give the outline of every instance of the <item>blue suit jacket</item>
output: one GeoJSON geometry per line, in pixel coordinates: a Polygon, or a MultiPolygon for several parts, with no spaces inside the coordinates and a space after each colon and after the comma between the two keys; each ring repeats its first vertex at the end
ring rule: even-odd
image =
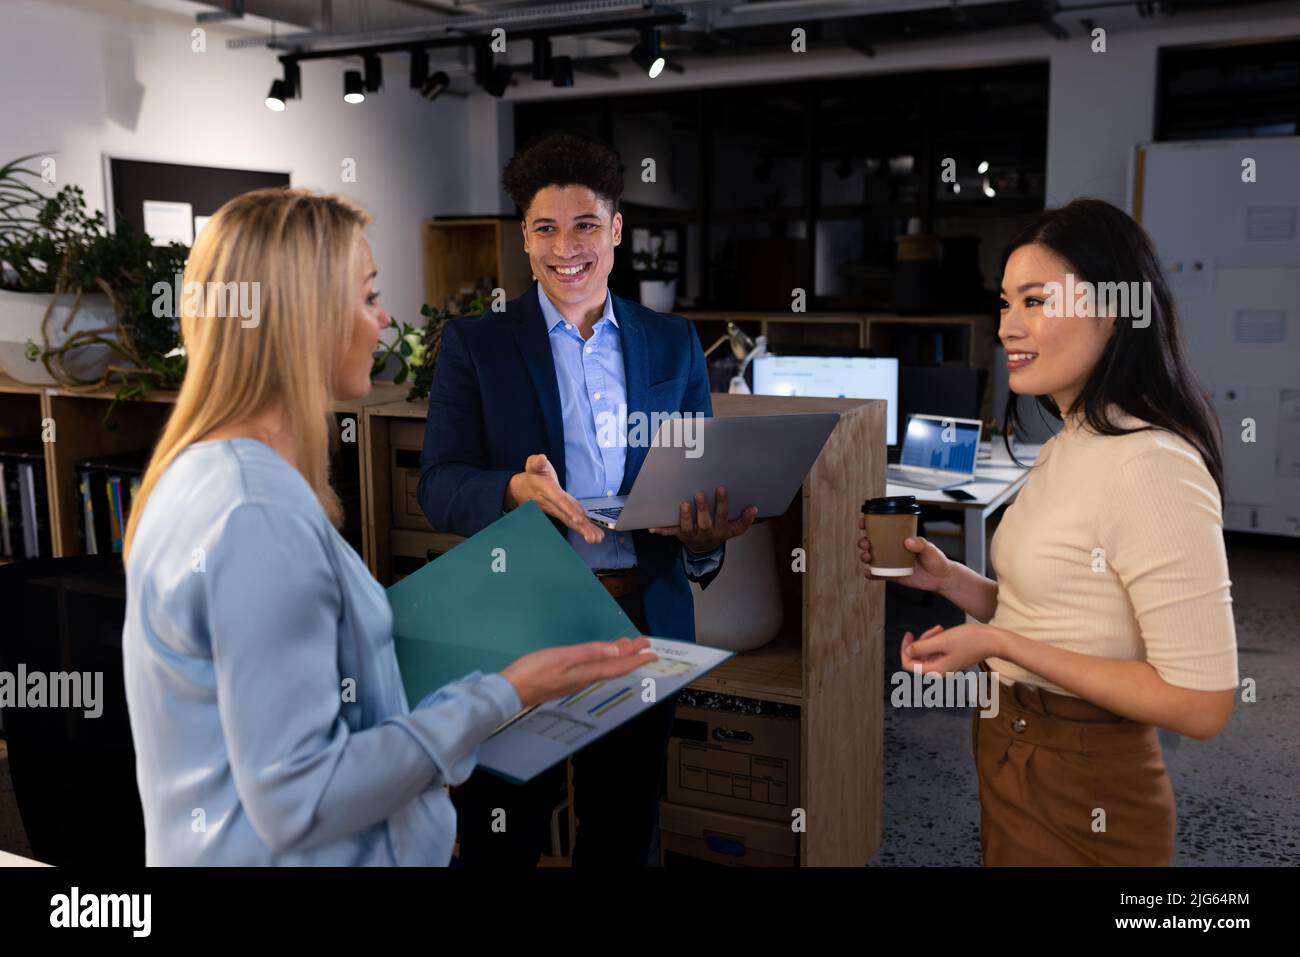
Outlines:
{"type": "MultiPolygon", "coordinates": [[[[417,495],[427,519],[438,530],[469,536],[501,517],[508,479],[522,471],[529,455],[544,453],[556,469],[561,486],[565,485],[564,434],[555,368],[548,333],[535,286],[507,304],[504,312],[452,319],[445,323],[431,391],[417,495]]],[[[628,413],[674,412],[712,414],[709,386],[701,344],[691,323],[682,317],[657,313],[611,294],[624,357],[628,413]]],[[[694,641],[694,603],[677,538],[633,532],[649,632],[657,636],[694,641]]],[[[647,448],[628,446],[621,494],[628,493],[646,456],[647,448]]],[[[698,581],[705,588],[716,570],[698,581]]]]}

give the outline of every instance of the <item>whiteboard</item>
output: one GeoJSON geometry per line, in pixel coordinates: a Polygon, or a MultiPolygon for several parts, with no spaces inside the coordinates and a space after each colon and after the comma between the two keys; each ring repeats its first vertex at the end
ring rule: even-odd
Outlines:
{"type": "Polygon", "coordinates": [[[1177,304],[1189,360],[1220,418],[1225,450],[1225,528],[1300,536],[1300,427],[1296,410],[1300,378],[1300,160],[1300,137],[1148,144],[1138,148],[1142,159],[1134,165],[1134,215],[1152,238],[1177,304]]]}

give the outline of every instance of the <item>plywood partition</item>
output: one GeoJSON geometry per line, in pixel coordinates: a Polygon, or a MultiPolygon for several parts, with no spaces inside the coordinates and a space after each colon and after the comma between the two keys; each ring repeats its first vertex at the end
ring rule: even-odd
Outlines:
{"type": "Polygon", "coordinates": [[[842,865],[865,864],[879,845],[883,747],[883,649],[884,585],[864,581],[857,543],[862,533],[856,526],[863,500],[885,494],[884,402],[875,402],[842,417],[829,446],[814,466],[805,487],[805,537],[810,551],[807,583],[804,594],[807,697],[803,715],[805,766],[803,799],[809,815],[801,853],[805,861],[842,865]]]}
{"type": "MultiPolygon", "coordinates": [[[[883,743],[883,585],[864,581],[856,543],[862,535],[857,526],[862,500],[885,492],[885,402],[848,400],[720,395],[713,397],[715,415],[838,412],[842,417],[805,481],[801,497],[802,542],[807,562],[801,598],[802,756],[801,807],[805,810],[807,829],[800,837],[800,859],[804,865],[863,865],[873,856],[880,840],[883,743]]],[[[722,681],[759,650],[741,655],[713,673],[722,681]]],[[[787,550],[777,558],[789,564],[787,550]]]]}

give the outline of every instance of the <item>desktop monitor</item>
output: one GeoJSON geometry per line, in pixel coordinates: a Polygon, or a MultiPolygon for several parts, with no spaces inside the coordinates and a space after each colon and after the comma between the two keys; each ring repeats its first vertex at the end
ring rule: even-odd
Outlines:
{"type": "Polygon", "coordinates": [[[882,399],[886,401],[887,445],[893,446],[897,443],[899,359],[854,356],[767,355],[755,359],[753,363],[753,393],[759,395],[794,396],[864,399],[882,399]]]}

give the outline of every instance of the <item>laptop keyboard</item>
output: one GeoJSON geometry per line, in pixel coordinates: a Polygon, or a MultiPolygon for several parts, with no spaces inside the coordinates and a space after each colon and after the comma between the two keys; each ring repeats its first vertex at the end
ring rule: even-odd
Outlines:
{"type": "Polygon", "coordinates": [[[892,480],[899,484],[907,485],[915,488],[938,489],[954,480],[936,480],[926,477],[914,476],[900,468],[888,466],[886,476],[887,480],[892,480]]]}
{"type": "Polygon", "coordinates": [[[591,509],[593,513],[612,519],[617,519],[624,508],[618,507],[591,509]]]}

